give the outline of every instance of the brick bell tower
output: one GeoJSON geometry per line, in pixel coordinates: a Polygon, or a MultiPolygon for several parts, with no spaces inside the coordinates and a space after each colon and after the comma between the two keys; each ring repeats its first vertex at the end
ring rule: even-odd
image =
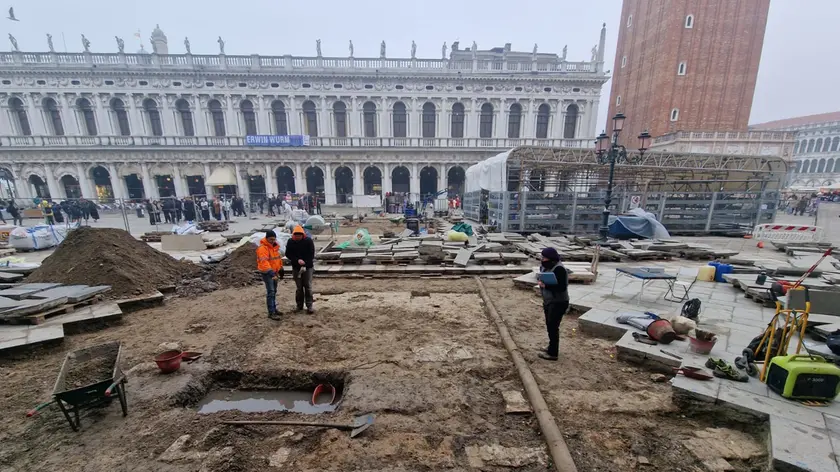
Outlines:
{"type": "Polygon", "coordinates": [[[624,0],[622,10],[606,128],[610,131],[613,116],[620,111],[627,116],[622,135],[634,141],[624,141],[632,146],[639,133],[647,129],[653,137],[677,131],[746,131],[751,109],[769,9],[770,0],[624,0]]]}

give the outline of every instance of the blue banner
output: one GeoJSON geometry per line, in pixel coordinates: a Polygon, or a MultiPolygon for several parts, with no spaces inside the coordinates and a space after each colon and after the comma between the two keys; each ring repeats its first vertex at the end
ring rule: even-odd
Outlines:
{"type": "Polygon", "coordinates": [[[309,146],[310,137],[307,135],[248,135],[246,138],[246,146],[282,147],[296,147],[309,146]]]}

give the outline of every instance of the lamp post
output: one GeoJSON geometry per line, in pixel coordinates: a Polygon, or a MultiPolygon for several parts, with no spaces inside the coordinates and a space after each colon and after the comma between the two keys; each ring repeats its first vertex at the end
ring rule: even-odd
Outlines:
{"type": "Polygon", "coordinates": [[[643,131],[638,137],[639,141],[639,152],[637,156],[628,155],[626,148],[618,143],[618,139],[626,118],[624,114],[618,113],[613,118],[613,134],[609,137],[604,131],[600,134],[595,142],[596,146],[596,155],[600,164],[609,164],[609,172],[608,183],[600,230],[600,242],[607,242],[609,230],[608,223],[610,212],[609,207],[611,202],[615,167],[616,163],[638,164],[644,153],[649,147],[651,140],[651,136],[647,131],[643,131]]]}

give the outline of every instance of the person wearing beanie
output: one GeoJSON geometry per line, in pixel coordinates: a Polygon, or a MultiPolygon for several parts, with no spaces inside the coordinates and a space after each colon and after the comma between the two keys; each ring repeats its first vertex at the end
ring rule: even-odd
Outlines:
{"type": "Polygon", "coordinates": [[[276,295],[278,283],[278,279],[282,279],[284,274],[282,259],[280,252],[280,247],[276,239],[276,235],[274,231],[268,230],[256,250],[257,262],[257,268],[261,275],[266,288],[266,301],[268,313],[268,317],[273,320],[279,320],[281,313],[276,310],[276,295]]]}
{"type": "Polygon", "coordinates": [[[549,340],[548,347],[537,355],[541,358],[553,361],[558,360],[559,350],[559,329],[561,321],[569,306],[568,281],[568,274],[566,269],[560,261],[560,256],[555,248],[550,247],[542,249],[540,273],[552,272],[556,278],[557,284],[547,284],[540,279],[539,284],[540,290],[543,300],[543,307],[547,332],[549,340]]]}
{"type": "Polygon", "coordinates": [[[296,311],[302,311],[305,303],[307,313],[314,314],[312,288],[312,281],[315,253],[315,249],[313,240],[307,236],[301,225],[296,225],[292,233],[291,239],[287,241],[286,252],[286,256],[292,264],[292,275],[296,285],[296,311]]]}

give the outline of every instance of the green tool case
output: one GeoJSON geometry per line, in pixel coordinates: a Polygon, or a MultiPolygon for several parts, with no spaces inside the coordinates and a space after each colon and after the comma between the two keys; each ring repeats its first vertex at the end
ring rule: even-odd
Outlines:
{"type": "Polygon", "coordinates": [[[840,367],[827,361],[823,357],[806,355],[776,356],[771,360],[766,379],[767,386],[772,390],[785,398],[803,400],[833,400],[840,392],[840,367]]]}

